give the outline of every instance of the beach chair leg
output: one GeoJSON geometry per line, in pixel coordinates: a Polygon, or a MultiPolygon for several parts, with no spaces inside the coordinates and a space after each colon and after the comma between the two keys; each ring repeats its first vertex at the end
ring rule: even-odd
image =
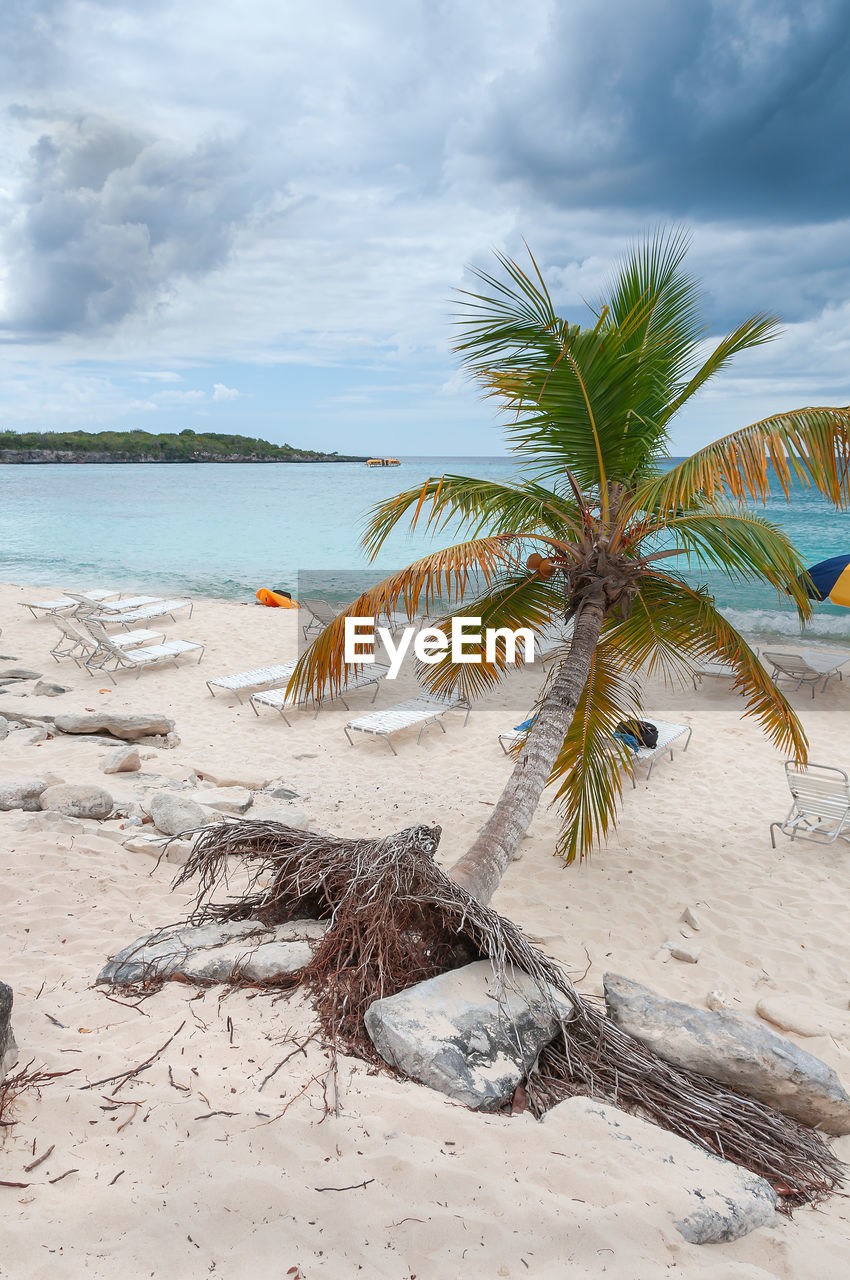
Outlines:
{"type": "Polygon", "coordinates": [[[292,727],[290,722],[282,706],[279,711],[282,718],[288,727],[292,727]]]}
{"type": "Polygon", "coordinates": [[[376,735],[381,737],[386,741],[395,757],[398,754],[389,736],[385,734],[376,735]]]}
{"type": "Polygon", "coordinates": [[[770,836],[772,846],[775,850],[776,846],[775,831],[777,828],[781,829],[782,824],[779,822],[775,822],[770,825],[770,836]]]}
{"type": "Polygon", "coordinates": [[[354,746],[353,740],[347,726],[344,726],[344,732],[348,740],[350,746],[354,746]]]}
{"type": "Polygon", "coordinates": [[[379,683],[376,679],[373,683],[374,683],[374,689],[371,701],[372,705],[374,703],[377,697],[379,690],[379,683]]]}

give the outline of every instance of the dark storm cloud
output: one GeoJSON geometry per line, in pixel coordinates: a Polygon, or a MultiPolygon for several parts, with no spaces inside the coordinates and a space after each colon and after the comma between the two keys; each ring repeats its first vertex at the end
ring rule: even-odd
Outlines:
{"type": "MultiPolygon", "coordinates": [[[[8,309],[2,327],[23,337],[92,331],[113,324],[156,301],[178,279],[206,274],[226,261],[236,229],[251,210],[257,194],[235,145],[214,139],[188,150],[97,117],[56,120],[31,147],[25,180],[18,192],[6,239],[8,309]]],[[[31,125],[31,112],[17,111],[31,125]]]]}
{"type": "Polygon", "coordinates": [[[498,179],[523,182],[535,194],[563,206],[630,209],[690,218],[767,218],[770,222],[817,221],[846,216],[850,205],[850,159],[847,142],[850,96],[850,9],[844,0],[648,0],[609,0],[608,4],[576,0],[553,10],[549,38],[540,45],[540,60],[524,77],[504,76],[496,83],[478,145],[498,179]]]}

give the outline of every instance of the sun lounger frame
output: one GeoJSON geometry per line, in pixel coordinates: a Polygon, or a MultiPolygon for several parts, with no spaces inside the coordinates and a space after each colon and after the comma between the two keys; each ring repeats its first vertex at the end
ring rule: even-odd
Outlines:
{"type": "Polygon", "coordinates": [[[355,745],[350,731],[361,732],[384,738],[394,755],[398,755],[390,735],[420,724],[416,745],[421,744],[422,735],[426,728],[435,723],[446,733],[441,717],[453,710],[466,710],[463,727],[468,723],[471,707],[469,699],[464,697],[447,699],[425,693],[382,711],[370,713],[346,724],[343,728],[350,745],[355,745]],[[387,728],[386,721],[404,711],[410,712],[408,718],[401,716],[401,722],[387,728]],[[416,711],[422,714],[411,714],[416,711]]]}
{"type": "Polygon", "coordinates": [[[266,706],[277,710],[287,725],[292,726],[286,714],[286,710],[306,709],[313,703],[316,708],[313,719],[317,717],[323,705],[327,702],[340,700],[347,710],[351,710],[344,695],[360,689],[374,686],[372,702],[376,699],[380,686],[389,669],[388,665],[380,663],[364,664],[363,670],[351,678],[344,688],[340,689],[337,693],[316,699],[302,698],[287,701],[284,689],[252,693],[249,704],[259,717],[259,706],[266,706]]]}
{"type": "Polygon", "coordinates": [[[834,651],[826,651],[821,655],[812,653],[807,656],[799,653],[783,651],[766,651],[762,658],[774,668],[771,679],[776,685],[782,677],[796,681],[795,690],[806,684],[810,686],[813,700],[818,686],[824,692],[830,679],[837,674],[842,681],[843,674],[840,668],[850,660],[850,651],[846,657],[834,651]],[[831,659],[840,659],[828,666],[831,659]]]}
{"type": "Polygon", "coordinates": [[[248,690],[257,691],[263,689],[271,689],[287,683],[295,667],[295,660],[280,664],[271,664],[265,667],[212,679],[206,682],[211,695],[215,697],[215,689],[220,688],[236,696],[241,703],[241,693],[248,690]]]}
{"type": "Polygon", "coordinates": [[[850,840],[850,780],[846,771],[837,767],[810,763],[804,768],[791,760],[785,763],[786,778],[792,795],[792,804],[784,820],[770,824],[771,845],[776,848],[775,832],[779,831],[793,839],[806,839],[822,845],[833,844],[838,838],[850,840]]]}

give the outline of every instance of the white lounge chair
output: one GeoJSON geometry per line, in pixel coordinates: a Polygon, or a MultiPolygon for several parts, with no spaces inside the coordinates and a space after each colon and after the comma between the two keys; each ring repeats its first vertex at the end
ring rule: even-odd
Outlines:
{"type": "MultiPolygon", "coordinates": [[[[83,630],[73,619],[53,614],[50,619],[62,634],[50,651],[56,662],[68,657],[78,665],[93,655],[97,647],[97,641],[83,630]]],[[[145,645],[149,645],[164,640],[164,635],[161,631],[138,629],[112,638],[115,644],[124,650],[145,645]]]]}
{"type": "Polygon", "coordinates": [[[775,833],[777,829],[792,839],[803,838],[822,844],[832,844],[837,838],[850,839],[850,782],[847,772],[839,768],[814,764],[803,767],[788,761],[785,766],[786,776],[792,796],[792,805],[785,819],[770,825],[771,846],[776,847],[775,833]]]}
{"type": "MultiPolygon", "coordinates": [[[[730,663],[720,660],[709,659],[699,663],[694,671],[695,681],[700,681],[703,677],[728,678],[734,678],[738,675],[736,668],[730,663]]],[[[752,651],[758,658],[760,652],[758,647],[753,646],[752,651]]]]}
{"type": "Polygon", "coordinates": [[[295,660],[286,663],[268,666],[207,681],[207,686],[214,697],[216,688],[220,688],[236,695],[237,700],[241,702],[241,692],[275,687],[287,683],[295,667],[295,660]]]}
{"type": "Polygon", "coordinates": [[[67,592],[70,597],[77,601],[78,607],[75,614],[82,617],[101,610],[104,615],[119,614],[157,603],[162,602],[162,597],[140,596],[123,597],[109,600],[95,601],[82,594],[67,592]]]}
{"type": "MultiPolygon", "coordinates": [[[[654,719],[647,719],[647,723],[653,724],[657,730],[658,736],[655,747],[642,746],[636,751],[630,751],[628,765],[633,787],[637,787],[634,766],[638,762],[649,762],[647,781],[651,775],[656,760],[668,750],[673,759],[672,744],[684,735],[685,739],[683,750],[687,750],[692,734],[692,727],[654,719]]],[[[526,721],[521,725],[499,735],[499,743],[505,754],[509,754],[515,743],[524,738],[530,725],[530,721],[526,721]]]]}
{"type": "Polygon", "coordinates": [[[94,604],[99,604],[117,597],[120,593],[113,591],[92,591],[83,593],[66,594],[55,599],[36,602],[20,602],[21,607],[27,608],[35,619],[41,614],[56,615],[72,612],[78,608],[82,599],[94,604]]]}
{"type": "Polygon", "coordinates": [[[127,613],[90,615],[86,617],[86,622],[93,621],[101,625],[118,625],[123,627],[130,626],[138,622],[148,622],[169,616],[175,621],[174,614],[179,610],[188,608],[190,619],[193,611],[193,601],[186,599],[171,599],[133,609],[127,613]]]}
{"type": "Polygon", "coordinates": [[[649,762],[647,777],[648,782],[656,762],[668,750],[672,761],[673,757],[672,744],[684,736],[683,752],[687,750],[692,734],[692,727],[689,726],[647,717],[647,722],[655,725],[658,735],[655,747],[642,746],[635,752],[630,752],[629,762],[632,784],[636,788],[636,779],[633,765],[637,762],[649,762]]]}
{"type": "Polygon", "coordinates": [[[444,696],[422,692],[419,696],[383,710],[372,712],[349,722],[343,727],[349,742],[353,746],[351,731],[361,732],[384,738],[394,755],[398,755],[391,740],[391,735],[410,727],[420,726],[417,740],[418,744],[426,727],[436,722],[445,733],[442,717],[450,711],[465,710],[464,727],[468,721],[471,705],[467,698],[452,695],[444,696]]]}
{"type": "Polygon", "coordinates": [[[771,678],[775,684],[783,678],[795,681],[795,690],[805,684],[810,685],[813,699],[818,685],[823,692],[833,674],[839,674],[839,679],[843,679],[840,668],[850,660],[850,652],[808,650],[806,654],[781,652],[764,652],[763,659],[774,667],[771,678]]]}
{"type": "Polygon", "coordinates": [[[355,676],[351,677],[345,687],[332,696],[326,696],[316,699],[302,697],[294,698],[283,688],[252,694],[250,700],[251,705],[258,716],[260,706],[270,707],[278,711],[286,723],[292,727],[286,715],[286,709],[303,708],[312,705],[316,707],[314,719],[325,702],[339,699],[348,711],[350,709],[344,695],[356,690],[374,685],[373,703],[376,698],[381,680],[385,677],[389,669],[388,664],[374,663],[365,663],[355,676]]]}
{"type": "Polygon", "coordinates": [[[198,663],[203,657],[205,646],[201,643],[176,640],[127,652],[119,646],[100,624],[89,619],[87,625],[98,646],[95,652],[85,663],[88,669],[103,672],[114,681],[112,672],[124,669],[135,669],[138,675],[147,667],[165,662],[176,663],[178,657],[190,652],[198,652],[198,663]]]}
{"type": "Polygon", "coordinates": [[[309,620],[302,628],[305,640],[309,633],[315,630],[322,630],[333,622],[349,606],[334,606],[323,600],[315,598],[306,599],[299,598],[299,608],[308,610],[311,616],[309,620]]]}

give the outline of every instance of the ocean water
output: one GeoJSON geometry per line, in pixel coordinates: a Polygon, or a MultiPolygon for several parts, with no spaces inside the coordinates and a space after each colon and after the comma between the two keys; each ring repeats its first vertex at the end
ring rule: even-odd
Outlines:
{"type": "MultiPolygon", "coordinates": [[[[0,466],[0,581],[74,588],[102,586],[250,600],[259,586],[297,590],[299,573],[320,571],[331,592],[338,576],[340,594],[348,590],[347,573],[373,567],[387,572],[452,539],[450,530],[434,539],[421,532],[396,531],[371,567],[359,546],[366,513],[374,503],[446,471],[508,481],[517,477],[516,463],[504,458],[419,458],[405,458],[400,468],[370,469],[361,464],[185,464],[0,466]]],[[[838,512],[817,496],[798,486],[789,504],[775,496],[764,514],[785,528],[808,563],[850,551],[850,513],[838,512]]],[[[687,576],[710,586],[720,606],[738,628],[757,636],[800,635],[796,617],[769,588],[730,582],[720,574],[696,571],[687,576]]],[[[814,640],[850,640],[850,610],[819,604],[806,632],[814,640]]]]}

